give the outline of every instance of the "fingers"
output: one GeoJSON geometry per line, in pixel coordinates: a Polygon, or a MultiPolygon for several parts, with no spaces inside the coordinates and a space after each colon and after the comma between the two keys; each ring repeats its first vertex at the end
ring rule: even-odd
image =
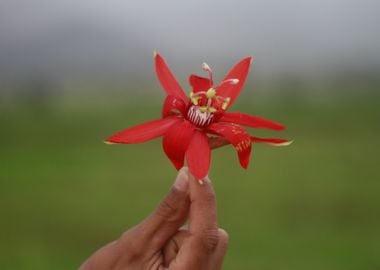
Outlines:
{"type": "Polygon", "coordinates": [[[217,229],[217,236],[218,240],[215,247],[211,253],[205,253],[201,257],[198,252],[199,247],[195,241],[191,241],[192,236],[186,228],[179,230],[177,234],[172,237],[166,245],[164,249],[164,265],[165,269],[174,270],[198,269],[199,270],[218,270],[222,269],[223,260],[228,247],[229,237],[226,231],[222,229],[217,229]],[[190,249],[189,243],[191,243],[191,249],[184,250],[188,247],[190,249]]]}
{"type": "Polygon", "coordinates": [[[176,257],[181,247],[186,239],[188,238],[189,234],[188,230],[184,228],[181,228],[165,245],[163,249],[163,257],[164,261],[163,263],[165,267],[169,267],[169,266],[176,257]]]}
{"type": "Polygon", "coordinates": [[[212,254],[209,267],[208,269],[218,270],[223,268],[222,267],[223,261],[227,250],[229,241],[229,237],[228,233],[224,230],[222,229],[218,229],[218,243],[213,254],[212,254]]]}
{"type": "Polygon", "coordinates": [[[191,203],[189,217],[189,235],[178,252],[175,262],[177,268],[172,269],[209,269],[210,259],[215,252],[220,240],[220,232],[218,232],[215,194],[210,180],[208,178],[203,180],[203,184],[199,184],[197,181],[189,181],[190,201],[191,203]]]}
{"type": "Polygon", "coordinates": [[[215,193],[210,180],[206,177],[200,185],[198,181],[191,181],[189,184],[191,207],[190,205],[189,224],[189,231],[192,237],[191,238],[190,245],[198,252],[200,257],[202,257],[212,252],[218,244],[218,231],[216,207],[216,202],[215,193]]]}
{"type": "Polygon", "coordinates": [[[128,245],[133,245],[134,251],[145,249],[150,247],[154,250],[160,249],[171,236],[174,235],[185,221],[188,215],[190,202],[188,193],[191,175],[189,173],[187,168],[182,168],[178,174],[176,180],[171,189],[164,199],[162,200],[157,208],[148,218],[131,230],[127,231],[122,237],[128,245]]]}
{"type": "Polygon", "coordinates": [[[216,202],[215,193],[210,180],[206,178],[202,180],[203,185],[196,181],[190,181],[189,185],[190,193],[190,199],[191,203],[189,221],[189,231],[195,236],[199,235],[203,235],[205,233],[216,233],[217,229],[217,223],[216,202]]]}

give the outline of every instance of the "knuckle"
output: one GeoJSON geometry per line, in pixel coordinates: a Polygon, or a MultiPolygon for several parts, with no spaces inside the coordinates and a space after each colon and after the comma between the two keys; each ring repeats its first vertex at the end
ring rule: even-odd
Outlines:
{"type": "Polygon", "coordinates": [[[158,207],[156,211],[157,215],[165,219],[169,222],[173,221],[177,219],[177,215],[176,214],[183,203],[182,197],[183,198],[185,194],[185,193],[181,191],[174,187],[173,186],[169,193],[164,200],[162,200],[158,207]]]}
{"type": "Polygon", "coordinates": [[[159,205],[157,210],[157,214],[163,218],[168,219],[172,216],[172,214],[176,212],[176,206],[167,200],[163,200],[159,205]]]}
{"type": "Polygon", "coordinates": [[[219,233],[217,229],[208,229],[210,230],[205,230],[203,233],[199,234],[198,239],[197,239],[200,246],[201,246],[205,253],[209,254],[213,252],[216,248],[218,246],[219,240],[219,233]]]}
{"type": "Polygon", "coordinates": [[[229,242],[229,234],[223,229],[219,228],[218,230],[219,238],[219,242],[218,244],[223,247],[227,247],[229,242]]]}
{"type": "Polygon", "coordinates": [[[138,239],[139,232],[137,227],[135,227],[123,233],[117,241],[115,247],[119,250],[123,250],[124,253],[129,255],[127,256],[133,258],[139,257],[141,253],[141,249],[139,244],[138,244],[136,240],[138,239]]]}

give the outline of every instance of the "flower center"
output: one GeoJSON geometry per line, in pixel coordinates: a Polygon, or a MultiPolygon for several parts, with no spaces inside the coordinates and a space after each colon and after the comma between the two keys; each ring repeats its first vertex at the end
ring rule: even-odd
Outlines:
{"type": "MultiPolygon", "coordinates": [[[[231,97],[224,97],[217,95],[217,90],[212,86],[213,84],[212,69],[205,63],[202,64],[202,69],[208,73],[211,86],[207,91],[190,92],[190,100],[192,104],[188,111],[187,116],[190,121],[197,127],[204,127],[208,125],[214,121],[215,117],[214,113],[221,110],[225,111],[231,101],[231,97]]],[[[239,80],[235,78],[230,78],[232,79],[227,79],[221,82],[219,86],[226,83],[234,85],[238,84],[239,80]]]]}
{"type": "Polygon", "coordinates": [[[202,128],[212,123],[215,117],[213,113],[209,111],[202,111],[199,106],[194,105],[190,107],[187,113],[188,120],[194,124],[196,126],[200,128],[202,128]]]}
{"type": "MultiPolygon", "coordinates": [[[[207,91],[197,91],[196,93],[192,92],[190,94],[190,98],[193,105],[197,106],[201,112],[208,112],[213,113],[221,109],[226,110],[231,100],[230,97],[224,97],[217,95],[217,90],[213,86],[213,81],[212,70],[207,63],[202,63],[202,69],[208,73],[211,86],[207,91]]],[[[224,84],[230,84],[235,85],[239,83],[239,79],[234,78],[230,78],[221,82],[219,85],[220,86],[224,84]]]]}

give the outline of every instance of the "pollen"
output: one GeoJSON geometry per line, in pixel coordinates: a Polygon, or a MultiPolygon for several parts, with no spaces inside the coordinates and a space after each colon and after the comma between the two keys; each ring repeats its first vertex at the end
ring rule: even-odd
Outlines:
{"type": "Polygon", "coordinates": [[[216,90],[214,88],[210,88],[206,93],[206,95],[207,99],[211,99],[215,97],[216,95],[216,90]]]}
{"type": "Polygon", "coordinates": [[[226,110],[231,100],[231,99],[232,98],[228,97],[226,98],[225,98],[222,105],[222,109],[225,110],[226,110]]]}
{"type": "Polygon", "coordinates": [[[199,111],[202,111],[200,112],[204,113],[208,111],[208,107],[204,106],[200,107],[198,107],[199,111]]]}
{"type": "Polygon", "coordinates": [[[190,97],[191,101],[194,105],[198,105],[199,102],[198,101],[201,97],[197,95],[196,95],[192,92],[190,92],[190,97]]]}
{"type": "Polygon", "coordinates": [[[202,69],[205,71],[212,71],[212,70],[208,64],[204,62],[203,64],[202,62],[202,69]]]}

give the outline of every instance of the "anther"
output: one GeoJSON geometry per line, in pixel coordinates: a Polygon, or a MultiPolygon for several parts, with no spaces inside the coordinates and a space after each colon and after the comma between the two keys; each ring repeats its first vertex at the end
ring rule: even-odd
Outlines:
{"type": "Polygon", "coordinates": [[[220,85],[227,83],[230,83],[231,85],[235,85],[239,83],[239,79],[233,78],[231,79],[229,79],[222,81],[220,85]]]}
{"type": "Polygon", "coordinates": [[[211,85],[211,86],[213,85],[213,81],[212,70],[210,66],[206,63],[204,62],[202,65],[202,69],[207,72],[208,72],[209,78],[211,85]]]}
{"type": "Polygon", "coordinates": [[[200,97],[195,94],[191,91],[190,93],[190,97],[191,101],[194,105],[198,105],[198,100],[200,97]]]}
{"type": "Polygon", "coordinates": [[[211,98],[215,97],[216,93],[216,90],[214,88],[210,88],[206,93],[206,95],[207,99],[211,99],[211,98]]]}
{"type": "Polygon", "coordinates": [[[203,70],[208,72],[212,72],[212,70],[208,64],[204,62],[203,64],[202,62],[202,68],[203,70]]]}
{"type": "Polygon", "coordinates": [[[197,108],[203,113],[208,111],[208,107],[204,106],[200,107],[197,108]]]}
{"type": "Polygon", "coordinates": [[[225,98],[222,105],[222,109],[225,110],[226,110],[231,100],[228,96],[227,98],[225,98]]]}
{"type": "Polygon", "coordinates": [[[239,79],[232,79],[230,83],[234,85],[235,85],[239,83],[239,79]]]}

